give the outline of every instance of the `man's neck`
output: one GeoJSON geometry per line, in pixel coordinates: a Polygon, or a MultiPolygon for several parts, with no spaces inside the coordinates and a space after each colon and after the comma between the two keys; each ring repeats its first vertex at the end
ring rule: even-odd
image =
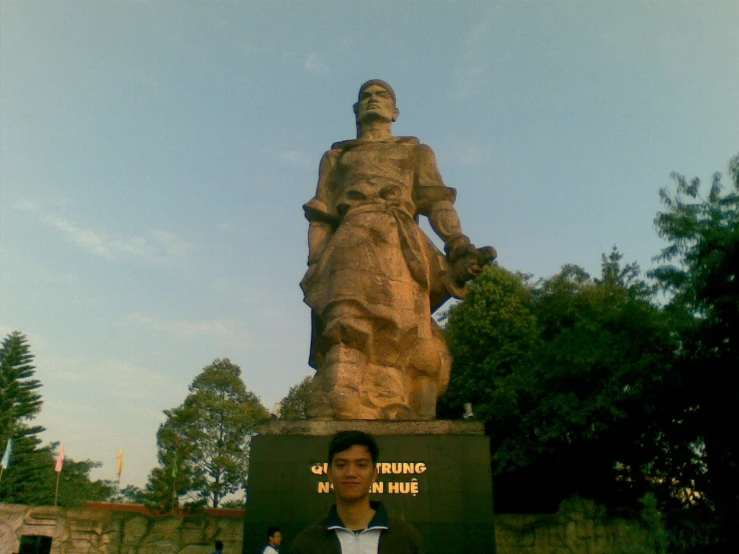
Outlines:
{"type": "Polygon", "coordinates": [[[361,125],[358,139],[367,140],[384,140],[392,137],[392,122],[383,120],[364,121],[361,125]]]}
{"type": "Polygon", "coordinates": [[[362,530],[366,528],[375,514],[375,510],[370,507],[369,497],[357,502],[345,502],[337,498],[337,512],[343,523],[347,528],[353,531],[362,530]]]}

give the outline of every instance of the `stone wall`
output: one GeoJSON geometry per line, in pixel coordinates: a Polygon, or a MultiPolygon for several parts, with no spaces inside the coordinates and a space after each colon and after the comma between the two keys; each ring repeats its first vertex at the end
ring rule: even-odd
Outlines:
{"type": "MultiPolygon", "coordinates": [[[[91,504],[85,509],[73,509],[11,505],[0,505],[0,554],[18,553],[21,535],[44,535],[52,537],[52,554],[211,554],[216,540],[224,541],[226,553],[235,554],[242,552],[243,510],[211,510],[188,516],[154,516],[140,505],[91,504]]],[[[588,500],[572,499],[563,503],[556,514],[534,515],[497,515],[495,520],[498,554],[594,554],[636,551],[647,552],[645,533],[638,523],[628,520],[607,518],[603,508],[588,500]]]]}
{"type": "Polygon", "coordinates": [[[650,552],[649,546],[645,531],[639,523],[632,520],[607,518],[604,507],[596,505],[592,500],[573,498],[564,501],[556,514],[528,515],[502,514],[496,515],[495,524],[497,543],[497,554],[613,554],[631,552],[650,552]]]}
{"type": "Polygon", "coordinates": [[[212,554],[216,539],[224,542],[226,553],[237,553],[241,552],[244,510],[208,510],[197,514],[182,516],[153,516],[142,506],[106,504],[90,504],[86,509],[71,509],[48,507],[31,507],[15,505],[0,505],[0,553],[9,554],[18,552],[22,535],[44,535],[52,537],[52,554],[212,554]]]}

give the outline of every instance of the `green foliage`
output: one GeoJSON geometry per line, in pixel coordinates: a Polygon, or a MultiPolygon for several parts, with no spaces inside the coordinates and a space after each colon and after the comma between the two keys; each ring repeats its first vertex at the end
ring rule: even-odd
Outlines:
{"type": "Polygon", "coordinates": [[[287,420],[303,420],[307,419],[306,408],[307,402],[310,392],[313,377],[309,376],[298,384],[290,388],[286,397],[281,400],[280,405],[280,418],[287,420]]]}
{"type": "MultiPolygon", "coordinates": [[[[59,488],[58,505],[65,507],[83,507],[86,501],[104,501],[112,494],[116,487],[114,481],[108,480],[90,480],[91,469],[101,467],[102,463],[89,460],[77,461],[71,458],[65,458],[63,468],[59,476],[59,488]]],[[[58,443],[52,443],[48,451],[47,466],[51,471],[52,481],[55,485],[57,473],[53,471],[56,460],[58,443]]],[[[53,504],[54,488],[48,486],[50,482],[47,477],[46,484],[48,504],[53,504]]]]}
{"type": "Polygon", "coordinates": [[[535,283],[494,266],[471,285],[468,297],[451,311],[446,331],[455,361],[449,396],[440,406],[440,416],[459,416],[463,402],[471,402],[491,438],[497,510],[513,512],[554,510],[561,499],[576,493],[609,505],[637,509],[642,498],[644,523],[656,541],[644,551],[665,551],[667,538],[673,551],[714,548],[718,551],[739,551],[739,443],[726,428],[739,417],[736,381],[739,354],[739,154],[728,164],[732,185],[728,190],[717,173],[703,196],[700,181],[675,174],[676,192],[660,191],[664,209],[655,220],[659,235],[668,242],[657,259],[662,264],[651,273],[661,289],[646,285],[635,265],[623,265],[617,250],[603,257],[601,276],[595,280],[577,266],[564,266],[557,276],[535,283]],[[665,294],[666,304],[655,301],[659,291],[665,294]],[[533,499],[521,490],[537,490],[533,499]]]}
{"type": "Polygon", "coordinates": [[[160,465],[152,470],[147,487],[149,500],[170,511],[182,496],[186,503],[192,505],[208,504],[217,508],[225,495],[244,494],[248,473],[248,452],[251,437],[258,425],[268,420],[269,414],[256,395],[247,390],[240,377],[241,369],[227,359],[217,359],[197,376],[189,388],[190,392],[182,405],[164,412],[167,417],[157,433],[158,456],[160,465]]]}
{"type": "Polygon", "coordinates": [[[133,485],[128,485],[122,489],[115,488],[115,489],[109,496],[107,500],[109,502],[127,504],[143,504],[148,503],[149,499],[145,491],[138,487],[133,485]]]}
{"type": "Polygon", "coordinates": [[[9,467],[3,474],[0,483],[0,503],[35,505],[53,504],[54,482],[56,475],[53,471],[54,464],[48,447],[39,448],[40,440],[35,437],[21,437],[14,440],[14,448],[9,467]],[[51,485],[51,501],[47,494],[51,485]]]}
{"type": "Polygon", "coordinates": [[[651,493],[647,493],[639,500],[643,507],[641,514],[641,521],[647,532],[648,539],[655,554],[664,554],[668,552],[668,547],[670,542],[668,533],[665,527],[662,515],[659,513],[657,497],[651,493]]]}
{"type": "MultiPolygon", "coordinates": [[[[715,173],[706,195],[701,195],[701,182],[697,177],[689,181],[681,174],[672,173],[676,185],[674,194],[663,188],[659,193],[665,210],[654,219],[659,235],[668,242],[657,259],[663,263],[653,273],[670,299],[666,309],[673,314],[675,332],[680,338],[680,378],[670,390],[675,413],[683,424],[673,428],[669,440],[675,444],[693,444],[700,453],[704,470],[696,475],[693,487],[716,515],[718,548],[727,551],[739,551],[739,537],[736,532],[739,510],[739,442],[725,427],[739,418],[739,401],[736,384],[739,361],[739,344],[737,332],[739,328],[739,154],[728,163],[733,186],[726,193],[721,174],[715,173]]],[[[710,527],[703,517],[702,530],[710,527]]]]}
{"type": "Polygon", "coordinates": [[[71,458],[65,458],[63,469],[59,475],[54,471],[59,443],[54,443],[45,447],[38,447],[36,443],[25,438],[18,441],[11,465],[4,473],[0,486],[0,502],[8,504],[41,505],[54,505],[57,476],[59,477],[58,507],[83,507],[87,501],[105,501],[115,490],[115,482],[104,480],[91,481],[90,474],[92,469],[102,466],[99,462],[87,460],[77,461],[71,458]]]}
{"type": "MultiPolygon", "coordinates": [[[[446,328],[446,336],[455,361],[448,393],[438,407],[439,417],[459,418],[464,403],[471,402],[477,417],[487,422],[496,422],[495,435],[511,434],[522,416],[521,409],[531,404],[533,388],[531,368],[534,360],[533,356],[539,342],[539,331],[532,310],[532,294],[522,277],[495,265],[488,268],[471,284],[465,301],[451,309],[446,328]]],[[[496,454],[495,469],[526,463],[524,450],[501,442],[496,454]]]]}
{"type": "MultiPolygon", "coordinates": [[[[42,446],[38,434],[44,431],[43,427],[33,425],[33,419],[41,410],[42,398],[38,391],[42,384],[34,378],[35,368],[32,364],[34,357],[24,334],[16,331],[5,338],[0,349],[0,442],[4,450],[8,437],[13,438],[14,448],[8,469],[4,471],[0,483],[0,503],[34,505],[53,505],[58,474],[54,472],[58,443],[42,446]]],[[[67,507],[82,507],[86,501],[103,501],[115,490],[111,481],[90,480],[90,471],[101,464],[89,460],[79,461],[67,458],[59,478],[58,506],[67,507]]]]}
{"type": "Polygon", "coordinates": [[[33,418],[41,409],[42,400],[38,390],[42,384],[34,378],[35,368],[32,364],[33,358],[27,339],[22,333],[15,331],[5,337],[0,348],[0,448],[4,449],[9,438],[13,438],[14,446],[9,468],[4,472],[0,485],[0,502],[9,503],[23,503],[33,505],[43,504],[47,496],[43,488],[31,484],[44,482],[47,475],[46,459],[49,449],[38,448],[41,442],[37,435],[43,431],[43,427],[31,425],[33,418]]]}
{"type": "Polygon", "coordinates": [[[34,357],[31,353],[27,338],[21,333],[15,330],[4,339],[0,348],[0,441],[4,447],[8,438],[18,439],[23,436],[31,439],[36,435],[44,430],[41,426],[29,426],[30,421],[40,412],[42,400],[38,390],[41,386],[41,382],[33,378],[36,369],[32,364],[34,357]]]}
{"type": "Polygon", "coordinates": [[[446,332],[455,362],[449,396],[442,409],[459,415],[463,402],[472,402],[475,414],[484,421],[492,444],[497,509],[508,512],[554,511],[562,499],[574,493],[611,505],[637,506],[637,500],[650,486],[647,465],[660,454],[659,430],[651,424],[659,417],[662,383],[670,374],[675,344],[665,315],[650,301],[654,291],[640,279],[637,265],[621,265],[621,255],[615,250],[603,258],[601,278],[593,279],[578,266],[566,266],[554,277],[535,283],[494,265],[472,284],[467,298],[452,310],[446,332]],[[521,488],[538,490],[537,499],[521,496],[521,488]]]}

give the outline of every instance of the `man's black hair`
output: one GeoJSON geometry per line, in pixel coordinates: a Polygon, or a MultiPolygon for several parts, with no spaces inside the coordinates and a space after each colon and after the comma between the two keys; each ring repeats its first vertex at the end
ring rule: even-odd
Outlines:
{"type": "Polygon", "coordinates": [[[328,459],[329,464],[331,466],[334,456],[338,453],[345,451],[357,445],[366,447],[370,454],[373,464],[377,463],[379,456],[379,448],[374,438],[369,434],[359,431],[340,431],[333,436],[329,444],[328,459]]]}
{"type": "Polygon", "coordinates": [[[281,532],[280,528],[276,526],[273,526],[268,528],[267,533],[267,538],[273,538],[274,536],[277,532],[281,532]]]}
{"type": "Polygon", "coordinates": [[[215,543],[215,549],[218,550],[223,550],[224,546],[224,544],[222,541],[218,540],[215,543]]]}

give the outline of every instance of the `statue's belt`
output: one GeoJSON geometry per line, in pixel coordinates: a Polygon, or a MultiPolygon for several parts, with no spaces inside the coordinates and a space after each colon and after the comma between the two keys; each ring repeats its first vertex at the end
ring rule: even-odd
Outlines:
{"type": "Polygon", "coordinates": [[[354,216],[366,213],[378,212],[391,214],[396,221],[399,235],[402,253],[412,278],[424,289],[428,289],[428,268],[424,253],[423,245],[418,235],[418,227],[412,216],[396,202],[386,201],[379,199],[371,202],[365,202],[351,206],[344,217],[344,221],[350,220],[354,216]]]}

